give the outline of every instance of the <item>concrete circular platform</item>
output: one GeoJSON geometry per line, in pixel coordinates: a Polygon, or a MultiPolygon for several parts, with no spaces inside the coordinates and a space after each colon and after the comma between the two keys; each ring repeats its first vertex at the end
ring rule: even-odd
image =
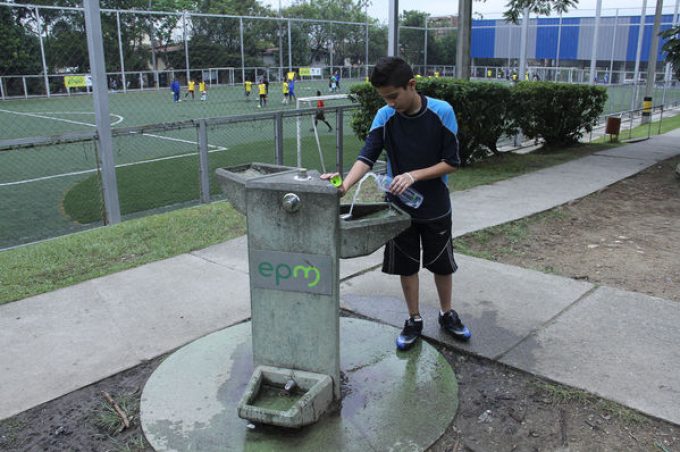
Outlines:
{"type": "Polygon", "coordinates": [[[454,373],[447,361],[435,348],[423,341],[407,352],[395,351],[394,340],[398,330],[392,327],[360,319],[341,318],[341,368],[344,375],[342,407],[325,414],[318,423],[299,429],[288,429],[266,426],[250,429],[247,422],[237,416],[237,406],[253,371],[250,323],[240,324],[209,335],[185,346],[167,358],[150,377],[143,391],[140,410],[142,426],[147,439],[156,450],[199,451],[203,452],[232,450],[309,451],[424,450],[439,438],[453,419],[458,407],[458,387],[454,373]]]}

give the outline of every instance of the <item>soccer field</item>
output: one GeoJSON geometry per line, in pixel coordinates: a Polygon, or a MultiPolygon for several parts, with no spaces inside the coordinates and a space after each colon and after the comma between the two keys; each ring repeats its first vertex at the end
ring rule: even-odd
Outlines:
{"type": "MultiPolygon", "coordinates": [[[[104,219],[95,143],[87,141],[0,151],[0,209],[3,213],[0,223],[0,248],[16,245],[101,224],[104,219]]],[[[152,211],[197,203],[199,198],[198,139],[196,126],[114,136],[113,145],[122,215],[128,217],[152,211]]],[[[202,118],[235,116],[295,108],[294,102],[289,105],[280,104],[283,98],[279,84],[270,84],[269,106],[259,109],[256,92],[246,99],[241,87],[221,87],[209,90],[207,102],[182,95],[182,102],[174,104],[169,90],[109,94],[112,127],[116,129],[161,123],[170,124],[202,118]]],[[[95,123],[91,95],[64,97],[20,99],[0,103],[0,140],[52,135],[75,131],[94,131],[95,123]]],[[[275,163],[274,120],[268,119],[208,127],[208,145],[212,198],[220,198],[221,194],[213,175],[215,168],[255,161],[275,163]]],[[[319,148],[311,128],[311,116],[301,119],[302,164],[309,168],[320,169],[319,148]]],[[[297,120],[285,117],[283,126],[284,164],[295,167],[297,159],[297,120]]],[[[328,133],[325,124],[319,123],[319,141],[326,169],[335,169],[335,131],[328,133]]],[[[345,163],[352,163],[361,144],[353,135],[350,125],[350,115],[346,114],[344,119],[345,163]]],[[[324,82],[296,82],[296,96],[302,97],[329,92],[324,82]]],[[[335,113],[327,109],[327,120],[335,130],[335,113]]],[[[348,100],[326,102],[327,107],[349,104],[348,100]]]]}

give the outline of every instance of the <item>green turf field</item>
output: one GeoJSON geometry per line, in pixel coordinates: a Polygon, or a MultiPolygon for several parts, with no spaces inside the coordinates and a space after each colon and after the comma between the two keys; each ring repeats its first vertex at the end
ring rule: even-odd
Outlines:
{"type": "MultiPolygon", "coordinates": [[[[0,248],[50,237],[101,224],[104,218],[94,142],[85,142],[0,151],[0,209],[3,213],[0,223],[0,248]]],[[[126,217],[152,211],[197,203],[199,198],[198,157],[198,141],[196,127],[114,137],[113,143],[122,215],[126,217]]],[[[174,104],[169,90],[143,92],[115,93],[109,96],[112,127],[119,128],[214,117],[234,116],[295,108],[294,103],[287,106],[281,104],[282,96],[279,85],[271,83],[269,105],[258,109],[257,93],[246,99],[240,86],[209,89],[207,101],[182,97],[182,102],[174,104]]],[[[0,103],[0,140],[35,136],[56,135],[71,131],[94,130],[95,121],[91,96],[80,95],[45,99],[20,99],[0,103]]],[[[269,118],[245,123],[212,126],[208,128],[209,163],[212,175],[215,168],[255,161],[275,163],[274,122],[269,118]]],[[[318,147],[311,128],[311,117],[301,119],[302,149],[302,164],[313,169],[321,169],[318,147]]],[[[295,166],[297,161],[297,122],[295,118],[284,118],[284,164],[295,166]]],[[[326,169],[335,168],[335,131],[330,134],[321,122],[318,129],[326,169]]],[[[348,165],[355,159],[361,143],[353,136],[348,113],[344,121],[345,161],[348,165]]],[[[315,96],[317,89],[328,95],[324,81],[296,83],[297,97],[315,96]]],[[[215,198],[222,196],[212,176],[210,194],[215,198]]],[[[327,119],[335,130],[335,114],[327,111],[327,119]]],[[[350,104],[347,100],[325,102],[327,106],[350,104]]]]}

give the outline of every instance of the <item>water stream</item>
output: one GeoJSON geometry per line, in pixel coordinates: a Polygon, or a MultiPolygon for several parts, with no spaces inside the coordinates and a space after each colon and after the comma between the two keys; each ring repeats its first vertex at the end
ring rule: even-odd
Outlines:
{"type": "Polygon", "coordinates": [[[375,180],[376,184],[378,183],[377,176],[375,173],[369,171],[369,172],[364,175],[360,180],[357,185],[355,192],[353,196],[351,205],[348,213],[341,216],[342,219],[348,221],[352,219],[352,214],[353,208],[360,192],[361,191],[361,187],[363,183],[367,178],[371,177],[375,180]]]}

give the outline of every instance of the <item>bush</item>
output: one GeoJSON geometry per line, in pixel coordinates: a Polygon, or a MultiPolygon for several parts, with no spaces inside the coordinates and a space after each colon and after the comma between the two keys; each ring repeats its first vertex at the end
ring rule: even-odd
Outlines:
{"type": "MultiPolygon", "coordinates": [[[[560,84],[545,82],[523,82],[513,86],[498,83],[472,82],[442,78],[418,79],[417,90],[422,94],[447,101],[452,105],[456,114],[459,129],[458,134],[461,161],[463,166],[498,152],[497,143],[504,135],[514,135],[520,127],[528,138],[544,138],[547,143],[567,144],[577,141],[585,132],[590,132],[598,116],[602,113],[606,99],[606,90],[600,87],[560,84]]],[[[351,87],[352,99],[360,104],[360,109],[352,116],[352,127],[358,138],[363,141],[368,134],[374,115],[385,103],[369,83],[365,83],[351,87]]]]}
{"type": "Polygon", "coordinates": [[[547,144],[554,144],[563,145],[575,143],[586,133],[590,132],[596,123],[598,116],[602,114],[607,97],[605,88],[586,85],[578,85],[544,82],[520,82],[513,89],[512,110],[517,124],[528,138],[543,138],[547,144]]]}

